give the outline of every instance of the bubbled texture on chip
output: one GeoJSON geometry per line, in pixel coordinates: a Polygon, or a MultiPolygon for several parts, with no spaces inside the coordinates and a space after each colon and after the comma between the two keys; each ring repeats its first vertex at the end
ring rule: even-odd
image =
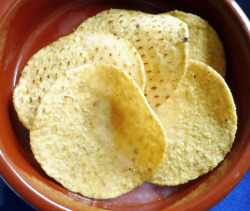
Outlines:
{"type": "Polygon", "coordinates": [[[50,88],[41,101],[33,127],[30,132],[31,147],[35,157],[47,174],[59,182],[66,188],[74,192],[78,192],[87,197],[103,199],[116,197],[131,190],[152,176],[164,158],[166,143],[163,127],[148,104],[140,89],[128,75],[114,66],[101,64],[86,65],[67,72],[67,74],[59,78],[50,88]]]}
{"type": "Polygon", "coordinates": [[[100,13],[95,16],[90,18],[85,21],[77,28],[76,33],[82,33],[87,30],[93,30],[110,33],[128,40],[134,45],[141,57],[145,66],[146,80],[146,87],[145,94],[150,105],[154,109],[161,105],[173,92],[177,88],[180,81],[186,70],[188,53],[187,51],[188,29],[186,24],[180,20],[169,15],[169,16],[164,15],[162,16],[147,14],[142,12],[116,9],[111,9],[100,13]]]}
{"type": "Polygon", "coordinates": [[[190,61],[187,72],[177,91],[155,112],[161,121],[165,129],[168,146],[166,153],[166,157],[160,167],[151,179],[151,182],[160,185],[177,185],[185,183],[202,175],[215,168],[224,158],[229,151],[234,140],[237,127],[237,118],[235,105],[230,91],[223,78],[210,67],[203,63],[195,61],[190,61]]]}
{"type": "Polygon", "coordinates": [[[92,32],[87,32],[80,34],[72,34],[61,38],[37,52],[28,62],[24,68],[18,84],[15,89],[13,99],[16,111],[20,120],[28,129],[32,128],[33,122],[35,118],[38,106],[44,95],[57,78],[65,74],[66,69],[71,69],[85,64],[96,63],[105,63],[119,66],[121,68],[129,74],[137,83],[142,90],[144,90],[145,84],[145,73],[142,61],[139,55],[131,43],[123,39],[118,38],[111,34],[107,34],[92,32]]]}

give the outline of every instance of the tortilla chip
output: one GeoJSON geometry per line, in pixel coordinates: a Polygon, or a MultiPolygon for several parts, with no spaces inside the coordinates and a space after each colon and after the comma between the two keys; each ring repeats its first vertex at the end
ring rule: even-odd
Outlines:
{"type": "Polygon", "coordinates": [[[35,157],[47,174],[62,184],[66,188],[90,198],[103,199],[116,197],[131,190],[152,176],[164,158],[166,143],[164,131],[160,122],[150,107],[138,86],[126,73],[112,65],[94,64],[83,66],[69,71],[55,82],[44,96],[39,106],[34,126],[30,132],[31,146],[35,157]]]}
{"type": "Polygon", "coordinates": [[[210,66],[218,72],[221,76],[225,78],[226,74],[226,62],[224,48],[222,43],[217,33],[209,23],[200,17],[196,15],[175,10],[165,14],[170,15],[178,18],[187,24],[190,34],[188,42],[189,42],[189,58],[205,63],[210,66]]]}
{"type": "Polygon", "coordinates": [[[81,24],[77,29],[75,33],[80,34],[88,30],[92,30],[110,33],[128,40],[133,44],[140,55],[144,63],[146,76],[146,87],[145,94],[150,105],[154,109],[161,105],[173,92],[177,88],[179,83],[187,68],[187,49],[188,29],[186,24],[180,20],[171,16],[161,16],[148,14],[136,11],[113,9],[99,13],[95,16],[88,19],[81,24]]]}
{"type": "Polygon", "coordinates": [[[63,37],[46,47],[37,52],[28,62],[24,68],[19,82],[14,91],[13,99],[16,111],[20,120],[28,129],[32,128],[38,107],[44,95],[57,78],[65,74],[66,69],[71,69],[85,64],[94,63],[105,63],[119,66],[121,68],[134,78],[134,79],[142,90],[144,90],[145,84],[145,73],[142,61],[139,55],[131,43],[123,39],[113,36],[115,35],[91,32],[86,32],[81,34],[70,34],[69,36],[63,37]]]}
{"type": "Polygon", "coordinates": [[[190,61],[187,72],[181,84],[176,92],[160,107],[155,111],[161,121],[165,129],[168,146],[165,158],[160,167],[150,180],[152,183],[160,185],[177,185],[185,183],[198,177],[214,169],[224,158],[230,150],[234,140],[237,127],[237,121],[236,110],[232,95],[227,85],[224,80],[215,70],[203,63],[195,61],[190,61]]]}

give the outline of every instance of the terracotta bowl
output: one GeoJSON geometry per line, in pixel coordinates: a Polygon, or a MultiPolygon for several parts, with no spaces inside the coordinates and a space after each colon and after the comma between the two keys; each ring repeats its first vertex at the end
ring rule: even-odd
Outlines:
{"type": "Polygon", "coordinates": [[[91,0],[86,1],[72,0],[62,0],[58,1],[46,0],[0,0],[0,137],[0,173],[9,185],[22,197],[32,205],[40,210],[96,210],[102,208],[117,210],[182,210],[207,209],[217,203],[233,189],[249,168],[250,154],[250,28],[247,18],[234,0],[188,0],[164,0],[129,0],[113,1],[91,0]],[[13,89],[19,78],[22,69],[29,58],[41,48],[62,36],[68,34],[84,20],[88,17],[94,15],[98,12],[109,8],[119,8],[134,9],[152,13],[159,13],[175,9],[194,13],[209,21],[217,31],[223,41],[225,47],[227,60],[227,81],[233,94],[237,106],[238,122],[238,129],[235,142],[231,151],[223,162],[213,171],[187,184],[175,187],[158,188],[147,183],[128,194],[115,200],[93,200],[68,191],[46,175],[35,160],[30,149],[28,132],[18,120],[12,102],[13,89]],[[145,193],[154,193],[147,198],[145,193]]]}

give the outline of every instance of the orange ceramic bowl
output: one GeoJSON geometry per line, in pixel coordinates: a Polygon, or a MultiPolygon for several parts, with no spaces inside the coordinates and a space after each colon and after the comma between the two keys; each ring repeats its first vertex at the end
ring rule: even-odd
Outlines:
{"type": "Polygon", "coordinates": [[[97,210],[101,208],[106,208],[116,210],[182,210],[207,209],[217,203],[233,189],[249,168],[250,157],[250,28],[248,20],[234,0],[183,0],[123,0],[117,1],[85,0],[0,0],[0,137],[0,172],[2,176],[13,189],[28,202],[40,210],[97,210]],[[12,102],[13,89],[19,78],[22,69],[29,58],[41,48],[62,36],[68,34],[84,20],[100,11],[109,8],[119,8],[134,9],[152,13],[160,13],[175,9],[194,13],[209,21],[217,31],[225,46],[227,61],[227,76],[226,80],[233,94],[237,106],[238,124],[236,139],[231,151],[220,165],[213,171],[199,178],[184,185],[173,187],[158,188],[146,184],[124,197],[116,200],[95,200],[86,198],[78,194],[70,192],[46,175],[35,160],[30,149],[28,132],[18,120],[12,102]],[[143,192],[145,197],[145,190],[147,194],[153,191],[157,193],[144,201],[138,196],[143,192]],[[129,200],[129,196],[133,198],[135,200],[129,200]]]}

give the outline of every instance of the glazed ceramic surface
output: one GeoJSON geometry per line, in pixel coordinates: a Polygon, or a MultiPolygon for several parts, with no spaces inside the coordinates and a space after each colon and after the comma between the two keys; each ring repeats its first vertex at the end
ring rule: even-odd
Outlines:
{"type": "Polygon", "coordinates": [[[249,22],[234,0],[189,0],[188,4],[183,0],[150,0],[112,1],[91,0],[87,1],[71,0],[60,0],[56,1],[48,0],[0,0],[0,137],[0,172],[3,177],[17,193],[34,206],[40,210],[65,210],[69,209],[78,210],[95,210],[102,208],[121,210],[157,210],[161,209],[170,210],[207,209],[222,199],[239,181],[249,168],[250,152],[250,61],[250,29],[249,22]],[[151,13],[160,13],[175,9],[194,13],[209,21],[211,25],[215,28],[222,40],[226,51],[227,63],[227,81],[234,97],[236,103],[238,118],[238,129],[235,142],[231,151],[223,162],[213,171],[187,184],[174,187],[158,187],[145,183],[130,193],[116,199],[108,200],[99,200],[89,199],[75,193],[70,192],[46,175],[35,160],[30,148],[28,132],[19,121],[13,107],[12,96],[14,87],[18,81],[22,69],[30,57],[38,50],[61,37],[70,33],[85,19],[101,11],[110,8],[118,8],[133,9],[151,13]]]}

